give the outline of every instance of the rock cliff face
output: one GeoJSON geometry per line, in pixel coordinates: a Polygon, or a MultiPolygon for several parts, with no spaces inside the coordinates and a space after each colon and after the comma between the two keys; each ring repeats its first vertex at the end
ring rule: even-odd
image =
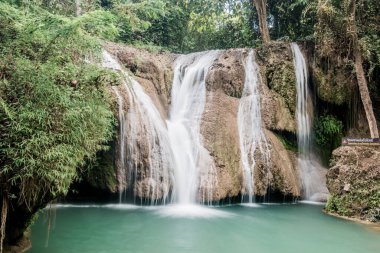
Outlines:
{"type": "MultiPolygon", "coordinates": [[[[142,87],[151,100],[163,119],[167,119],[169,101],[173,75],[172,70],[172,65],[176,55],[168,53],[151,53],[145,50],[135,48],[112,43],[108,43],[103,46],[123,67],[142,87]]],[[[116,158],[114,162],[115,171],[114,176],[119,187],[113,188],[117,191],[120,191],[120,186],[124,189],[131,189],[137,197],[146,199],[150,198],[149,193],[152,192],[151,186],[152,184],[149,180],[150,171],[149,158],[149,143],[147,137],[144,133],[136,133],[136,141],[139,157],[132,161],[127,161],[125,163],[134,164],[136,171],[133,176],[134,182],[131,181],[130,175],[120,175],[122,165],[120,159],[121,155],[119,146],[121,141],[119,134],[116,135],[115,150],[115,154],[116,158]]],[[[128,92],[125,86],[131,83],[126,84],[122,82],[118,88],[118,95],[122,97],[123,103],[123,109],[126,113],[132,106],[128,92]]],[[[156,182],[154,184],[160,184],[159,191],[155,194],[158,199],[164,195],[167,185],[156,182]]],[[[118,117],[118,99],[113,91],[115,104],[115,116],[118,117]]],[[[128,128],[133,124],[138,128],[145,128],[137,124],[140,122],[130,122],[124,127],[128,128]]],[[[120,128],[115,130],[119,132],[120,128]]],[[[141,116],[146,118],[146,115],[141,116]]],[[[142,131],[148,131],[147,129],[142,131]]]]}
{"type": "Polygon", "coordinates": [[[265,84],[262,91],[263,96],[262,103],[262,113],[263,121],[267,129],[296,133],[296,123],[295,119],[296,103],[296,80],[291,49],[289,43],[279,43],[273,42],[272,44],[262,47],[257,50],[257,59],[261,69],[261,75],[265,84]]]}
{"type": "Polygon", "coordinates": [[[129,71],[144,88],[155,103],[156,106],[160,109],[162,113],[166,115],[167,109],[169,102],[173,77],[172,64],[178,55],[166,52],[158,53],[151,53],[145,50],[135,48],[112,43],[108,43],[103,47],[118,59],[121,64],[129,71]]]}
{"type": "Polygon", "coordinates": [[[239,105],[239,99],[242,93],[244,85],[244,69],[242,60],[247,56],[246,50],[227,50],[221,54],[211,67],[206,80],[207,97],[205,110],[202,118],[201,129],[201,133],[204,139],[205,146],[210,152],[214,159],[217,169],[218,186],[214,191],[213,199],[218,200],[228,197],[233,197],[238,196],[241,191],[242,187],[243,178],[240,161],[239,137],[238,132],[237,117],[239,105]]]}
{"type": "Polygon", "coordinates": [[[332,196],[327,203],[326,210],[329,212],[344,216],[353,217],[374,222],[380,220],[380,147],[341,146],[333,152],[332,166],[329,170],[327,176],[327,186],[332,196]]]}
{"type": "MultiPolygon", "coordinates": [[[[256,58],[260,68],[261,78],[260,92],[261,96],[261,111],[264,130],[270,149],[270,165],[260,160],[262,156],[258,153],[255,171],[255,195],[264,196],[270,191],[279,193],[284,196],[295,197],[300,196],[300,181],[294,152],[287,150],[277,136],[271,131],[286,131],[294,134],[296,130],[295,115],[295,103],[296,99],[295,82],[295,77],[290,46],[285,43],[277,43],[256,50],[256,58]]],[[[215,162],[217,183],[213,191],[212,199],[202,199],[206,201],[218,201],[226,198],[240,196],[244,192],[244,188],[237,120],[239,101],[243,91],[245,74],[243,63],[248,54],[249,49],[230,49],[222,52],[212,65],[206,78],[206,104],[201,123],[201,132],[205,148],[209,151],[215,162]]],[[[163,118],[167,120],[168,108],[170,104],[170,92],[173,75],[172,66],[177,56],[169,53],[150,53],[144,50],[113,44],[106,44],[106,49],[118,59],[143,87],[161,113],[163,118]]],[[[142,144],[140,148],[142,152],[138,175],[138,182],[134,185],[135,193],[140,197],[146,197],[149,190],[145,185],[149,168],[145,161],[147,155],[142,144]]],[[[122,94],[126,101],[128,96],[122,94]]],[[[117,161],[115,166],[120,166],[117,161]]]]}
{"type": "MultiPolygon", "coordinates": [[[[245,74],[243,63],[248,54],[249,50],[245,49],[231,49],[223,52],[211,67],[207,80],[207,88],[208,92],[206,108],[202,121],[202,132],[207,149],[213,154],[218,168],[218,186],[214,196],[215,200],[238,195],[244,191],[241,159],[237,121],[237,116],[239,105],[239,99],[243,91],[245,74]]],[[[266,68],[275,58],[286,59],[277,61],[280,71],[273,68],[272,72],[281,71],[283,63],[291,65],[291,53],[290,48],[284,52],[276,47],[272,57],[260,60],[260,70],[262,79],[260,88],[262,121],[266,129],[265,134],[270,147],[270,166],[261,160],[263,155],[256,154],[255,179],[255,194],[259,196],[265,196],[269,188],[273,191],[277,191],[286,196],[300,196],[299,178],[293,153],[285,149],[283,145],[270,130],[282,130],[295,132],[295,124],[294,115],[286,105],[285,98],[266,85],[270,81],[276,85],[279,80],[270,80],[266,72],[266,68]],[[283,57],[284,53],[288,57],[283,57]]],[[[294,81],[294,69],[292,74],[288,73],[290,79],[294,81]]],[[[288,86],[294,89],[296,81],[288,86]]]]}

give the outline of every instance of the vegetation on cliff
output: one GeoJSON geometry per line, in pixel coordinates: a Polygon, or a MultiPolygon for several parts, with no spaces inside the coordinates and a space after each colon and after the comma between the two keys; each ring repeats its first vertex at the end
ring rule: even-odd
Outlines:
{"type": "Polygon", "coordinates": [[[85,164],[86,160],[93,159],[97,151],[106,147],[102,145],[112,137],[113,115],[110,109],[110,99],[106,86],[111,77],[106,71],[88,62],[97,60],[101,47],[97,37],[113,38],[117,31],[109,21],[110,16],[100,11],[89,13],[75,19],[54,15],[38,7],[32,7],[25,9],[18,9],[6,3],[0,2],[0,133],[0,164],[1,172],[0,177],[3,217],[8,217],[1,228],[6,230],[6,241],[12,242],[20,237],[33,213],[50,201],[60,195],[65,194],[80,168],[85,164]]]}
{"type": "Polygon", "coordinates": [[[319,146],[322,153],[322,157],[325,161],[329,161],[331,154],[333,150],[341,145],[341,141],[343,136],[343,123],[331,115],[323,115],[318,118],[314,123],[315,140],[317,145],[319,146]]]}

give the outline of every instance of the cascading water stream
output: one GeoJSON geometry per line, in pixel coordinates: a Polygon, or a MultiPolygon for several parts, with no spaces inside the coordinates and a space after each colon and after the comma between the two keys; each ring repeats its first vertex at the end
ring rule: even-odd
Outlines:
{"type": "Polygon", "coordinates": [[[166,125],[162,118],[160,113],[157,109],[148,95],[144,91],[140,84],[132,78],[130,86],[124,84],[128,93],[128,97],[131,102],[127,120],[128,124],[128,129],[130,141],[128,143],[128,153],[131,158],[130,169],[130,178],[134,178],[138,177],[138,171],[141,161],[145,158],[140,156],[141,152],[138,148],[141,142],[138,138],[143,138],[148,152],[148,166],[147,170],[149,174],[148,184],[140,187],[139,191],[144,192],[144,187],[149,187],[147,197],[151,199],[153,204],[158,200],[166,201],[170,190],[170,185],[173,180],[174,161],[171,159],[173,157],[166,125]]]}
{"type": "MultiPolygon", "coordinates": [[[[129,184],[133,179],[134,193],[140,196],[151,200],[151,204],[155,204],[159,201],[165,203],[168,197],[173,176],[174,163],[167,130],[165,123],[153,102],[138,82],[130,77],[127,72],[123,70],[119,63],[107,52],[103,50],[103,66],[122,73],[124,78],[123,87],[128,95],[128,110],[126,119],[119,114],[119,121],[125,120],[125,123],[120,123],[121,126],[120,143],[124,146],[119,149],[125,162],[124,153],[127,153],[127,164],[121,162],[118,174],[124,177],[128,177],[129,184]],[[144,179],[139,173],[147,173],[144,179]],[[146,153],[146,157],[140,155],[146,153]],[[124,151],[126,145],[126,152],[124,151]]],[[[121,98],[120,92],[116,92],[117,96],[121,98]]],[[[119,107],[123,101],[119,99],[119,107]]],[[[118,182],[123,184],[123,179],[118,182]]],[[[125,184],[118,187],[125,187],[125,184]]]]}
{"type": "Polygon", "coordinates": [[[295,70],[297,85],[296,84],[297,98],[296,115],[298,131],[298,145],[302,155],[305,156],[310,156],[310,146],[311,140],[310,136],[311,126],[311,121],[312,107],[310,102],[310,98],[307,80],[308,80],[308,75],[306,63],[301,51],[296,43],[292,43],[291,46],[293,54],[293,59],[295,70]]]}
{"type": "Polygon", "coordinates": [[[181,56],[176,60],[175,67],[173,84],[171,96],[172,101],[169,118],[167,122],[170,140],[176,165],[175,179],[173,193],[174,202],[183,205],[195,204],[200,183],[206,184],[209,191],[212,191],[212,187],[215,183],[215,179],[211,175],[215,166],[208,152],[202,145],[202,137],[200,131],[200,124],[206,101],[206,90],[205,81],[208,70],[219,54],[219,51],[210,51],[203,53],[199,53],[181,56]],[[200,180],[200,171],[207,176],[200,180]]]}
{"type": "Polygon", "coordinates": [[[244,63],[245,75],[244,89],[240,101],[238,113],[238,124],[241,158],[243,170],[245,191],[248,198],[249,203],[253,203],[254,191],[254,172],[256,163],[255,158],[256,151],[260,151],[261,158],[267,163],[269,162],[269,155],[270,153],[267,141],[261,125],[261,116],[260,95],[258,87],[260,82],[259,70],[254,57],[254,50],[251,50],[248,55],[244,63]]]}
{"type": "Polygon", "coordinates": [[[313,155],[311,148],[311,131],[313,112],[312,103],[308,87],[308,74],[306,61],[299,47],[296,43],[291,43],[291,47],[293,54],[293,59],[296,76],[297,104],[296,107],[297,129],[298,148],[300,153],[298,159],[298,165],[300,172],[303,188],[303,197],[308,200],[324,200],[328,193],[326,186],[324,174],[325,174],[324,169],[316,160],[313,155]]]}
{"type": "MultiPolygon", "coordinates": [[[[118,150],[119,158],[119,163],[118,167],[121,168],[125,168],[125,148],[126,144],[125,127],[124,104],[124,100],[118,89],[118,87],[113,86],[112,88],[118,100],[118,107],[119,129],[119,152],[118,150]]],[[[126,176],[125,169],[122,169],[117,172],[118,191],[119,193],[119,203],[123,202],[122,201],[123,192],[126,186],[126,176]]]]}

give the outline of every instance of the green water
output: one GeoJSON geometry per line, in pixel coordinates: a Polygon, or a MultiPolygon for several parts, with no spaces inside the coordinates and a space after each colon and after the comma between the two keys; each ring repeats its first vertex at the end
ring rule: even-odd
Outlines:
{"type": "Polygon", "coordinates": [[[321,212],[322,206],[299,204],[287,205],[264,205],[257,207],[234,206],[215,208],[210,209],[211,213],[207,213],[208,209],[198,217],[189,218],[172,216],[179,212],[167,212],[161,208],[140,208],[132,206],[124,206],[120,208],[113,206],[72,207],[56,208],[50,211],[51,232],[47,237],[49,217],[47,209],[41,214],[32,229],[32,253],[123,253],[127,252],[136,253],[182,253],[186,252],[199,253],[249,252],[256,253],[296,253],[300,252],[311,253],[380,253],[380,233],[361,225],[325,215],[321,212]]]}

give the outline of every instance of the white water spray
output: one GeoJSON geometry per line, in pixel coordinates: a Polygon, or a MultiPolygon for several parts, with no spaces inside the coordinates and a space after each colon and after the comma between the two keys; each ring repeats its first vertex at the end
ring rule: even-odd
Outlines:
{"type": "Polygon", "coordinates": [[[219,51],[211,51],[203,53],[199,53],[181,56],[176,60],[175,67],[173,84],[171,96],[172,102],[170,110],[170,117],[167,122],[170,140],[176,165],[175,179],[173,193],[174,202],[182,205],[195,204],[198,191],[201,183],[209,191],[207,194],[212,196],[212,189],[215,184],[215,179],[212,175],[215,168],[213,161],[208,152],[203,146],[200,131],[200,125],[206,101],[206,90],[205,81],[208,70],[219,54],[219,51]],[[202,171],[203,178],[199,175],[202,171]]]}
{"type": "Polygon", "coordinates": [[[254,174],[256,162],[255,159],[255,153],[259,150],[262,159],[267,163],[269,162],[269,156],[270,152],[266,138],[261,125],[261,116],[260,95],[258,87],[260,83],[259,69],[255,61],[253,49],[251,50],[248,55],[244,63],[245,77],[244,89],[240,101],[238,113],[238,125],[240,144],[241,158],[243,170],[245,191],[248,198],[249,203],[253,203],[254,189],[254,174]]]}
{"type": "Polygon", "coordinates": [[[297,44],[292,42],[291,47],[293,54],[293,59],[296,76],[297,102],[296,112],[298,132],[297,130],[298,147],[300,152],[298,160],[298,168],[299,166],[302,181],[303,191],[303,197],[308,200],[314,200],[316,201],[325,200],[328,193],[325,181],[325,169],[317,162],[312,153],[311,146],[311,132],[313,109],[308,87],[308,73],[305,59],[297,44]]]}

